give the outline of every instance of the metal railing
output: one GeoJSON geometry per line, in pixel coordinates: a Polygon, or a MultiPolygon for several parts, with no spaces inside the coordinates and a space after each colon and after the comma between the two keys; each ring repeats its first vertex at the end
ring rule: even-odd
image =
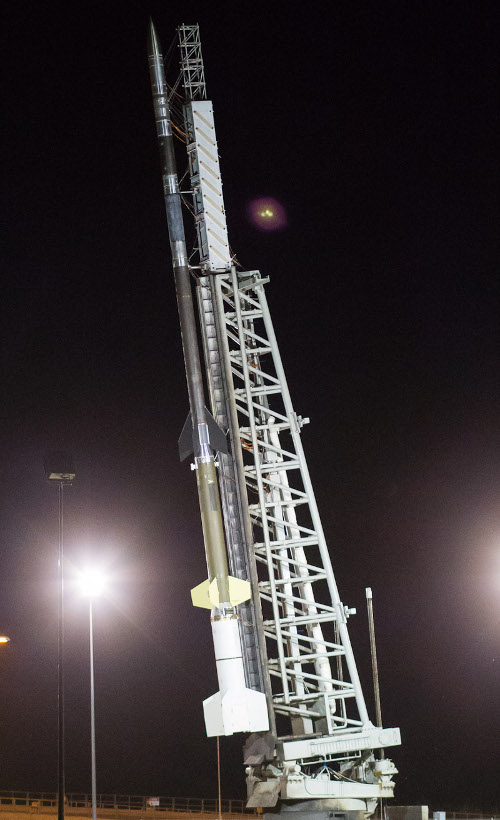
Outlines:
{"type": "MultiPolygon", "coordinates": [[[[97,807],[102,809],[136,812],[147,812],[150,819],[154,813],[173,812],[189,815],[218,814],[218,800],[214,798],[184,798],[157,796],[152,797],[114,794],[97,795],[97,807]]],[[[57,792],[36,792],[0,791],[0,806],[25,806],[30,808],[45,807],[57,807],[57,792]]],[[[446,811],[446,820],[500,820],[500,812],[460,812],[446,811]]],[[[254,810],[246,808],[243,800],[223,799],[221,803],[222,814],[228,816],[254,815],[254,810]]],[[[91,807],[91,795],[76,793],[66,795],[66,807],[78,809],[91,807]]],[[[429,809],[429,818],[433,814],[429,809]]]]}
{"type": "Polygon", "coordinates": [[[456,812],[446,811],[446,820],[500,820],[500,815],[498,812],[494,813],[484,812],[480,813],[462,812],[456,812]]]}
{"type": "MultiPolygon", "coordinates": [[[[97,808],[134,812],[165,812],[169,811],[190,814],[218,813],[218,800],[214,798],[168,797],[160,796],[148,797],[144,796],[113,794],[97,795],[97,808]]],[[[28,792],[0,791],[0,805],[39,807],[49,807],[57,805],[57,794],[53,792],[28,792]]],[[[223,814],[239,815],[244,814],[253,814],[253,811],[246,808],[243,800],[222,799],[221,804],[221,810],[223,814]]],[[[91,795],[78,793],[66,794],[66,806],[72,808],[86,808],[91,806],[91,795]]]]}

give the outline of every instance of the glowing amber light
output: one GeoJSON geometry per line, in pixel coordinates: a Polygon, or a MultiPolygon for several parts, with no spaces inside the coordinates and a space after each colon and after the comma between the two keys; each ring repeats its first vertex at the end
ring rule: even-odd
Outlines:
{"type": "Polygon", "coordinates": [[[266,196],[250,201],[247,205],[247,215],[251,223],[260,230],[265,231],[274,231],[284,229],[287,225],[287,219],[284,207],[274,197],[266,196]]]}
{"type": "Polygon", "coordinates": [[[5,644],[9,642],[10,640],[10,638],[8,636],[4,635],[0,635],[0,644],[5,644]]]}

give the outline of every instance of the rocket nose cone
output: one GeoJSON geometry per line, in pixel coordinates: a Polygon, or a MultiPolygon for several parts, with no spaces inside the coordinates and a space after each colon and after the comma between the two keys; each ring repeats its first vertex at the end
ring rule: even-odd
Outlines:
{"type": "Polygon", "coordinates": [[[156,56],[160,55],[161,51],[159,42],[155,27],[151,18],[150,19],[150,24],[148,34],[148,51],[151,56],[156,56]]]}
{"type": "Polygon", "coordinates": [[[151,81],[153,90],[153,94],[164,93],[165,80],[164,71],[163,58],[159,41],[152,19],[150,19],[150,25],[148,35],[148,53],[151,81]]]}

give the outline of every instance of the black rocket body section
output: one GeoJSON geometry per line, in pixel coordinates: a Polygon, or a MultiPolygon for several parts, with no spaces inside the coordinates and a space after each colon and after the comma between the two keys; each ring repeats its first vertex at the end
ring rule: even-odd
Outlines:
{"type": "Polygon", "coordinates": [[[196,330],[196,324],[191,283],[191,277],[188,265],[181,201],[176,165],[168,99],[168,92],[165,76],[163,59],[153,24],[151,22],[149,40],[149,65],[156,125],[162,169],[162,177],[165,203],[181,332],[193,432],[196,437],[199,425],[205,423],[205,411],[202,372],[196,330]]]}
{"type": "Polygon", "coordinates": [[[225,447],[225,437],[205,407],[202,372],[198,344],[191,278],[187,256],[181,202],[175,157],[168,99],[168,89],[165,78],[163,59],[154,28],[151,22],[150,33],[149,62],[156,124],[162,168],[163,187],[184,356],[190,411],[180,439],[187,438],[189,443],[183,447],[185,452],[194,451],[198,490],[209,576],[210,580],[217,579],[218,585],[225,594],[220,601],[229,602],[227,561],[218,486],[215,467],[214,450],[219,448],[215,439],[220,438],[220,448],[225,447]]]}
{"type": "Polygon", "coordinates": [[[162,169],[162,179],[177,301],[189,398],[190,411],[181,436],[180,449],[184,448],[183,453],[194,452],[195,464],[209,578],[216,579],[221,592],[226,594],[220,600],[229,602],[227,558],[224,537],[219,492],[215,468],[214,449],[218,449],[215,439],[219,438],[221,449],[225,444],[225,438],[205,406],[202,372],[198,344],[191,278],[187,255],[181,202],[175,156],[163,59],[154,27],[150,25],[149,62],[155,117],[162,169]],[[189,440],[187,445],[182,444],[183,438],[189,440]]]}

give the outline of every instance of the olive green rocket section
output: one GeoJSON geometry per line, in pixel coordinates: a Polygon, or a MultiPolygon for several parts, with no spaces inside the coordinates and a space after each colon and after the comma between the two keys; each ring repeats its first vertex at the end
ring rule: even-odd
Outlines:
{"type": "Polygon", "coordinates": [[[199,499],[209,578],[191,590],[192,605],[210,609],[219,607],[224,604],[234,606],[251,598],[251,587],[248,581],[235,578],[229,575],[220,502],[215,465],[213,460],[206,462],[198,462],[196,473],[199,499]]]}

